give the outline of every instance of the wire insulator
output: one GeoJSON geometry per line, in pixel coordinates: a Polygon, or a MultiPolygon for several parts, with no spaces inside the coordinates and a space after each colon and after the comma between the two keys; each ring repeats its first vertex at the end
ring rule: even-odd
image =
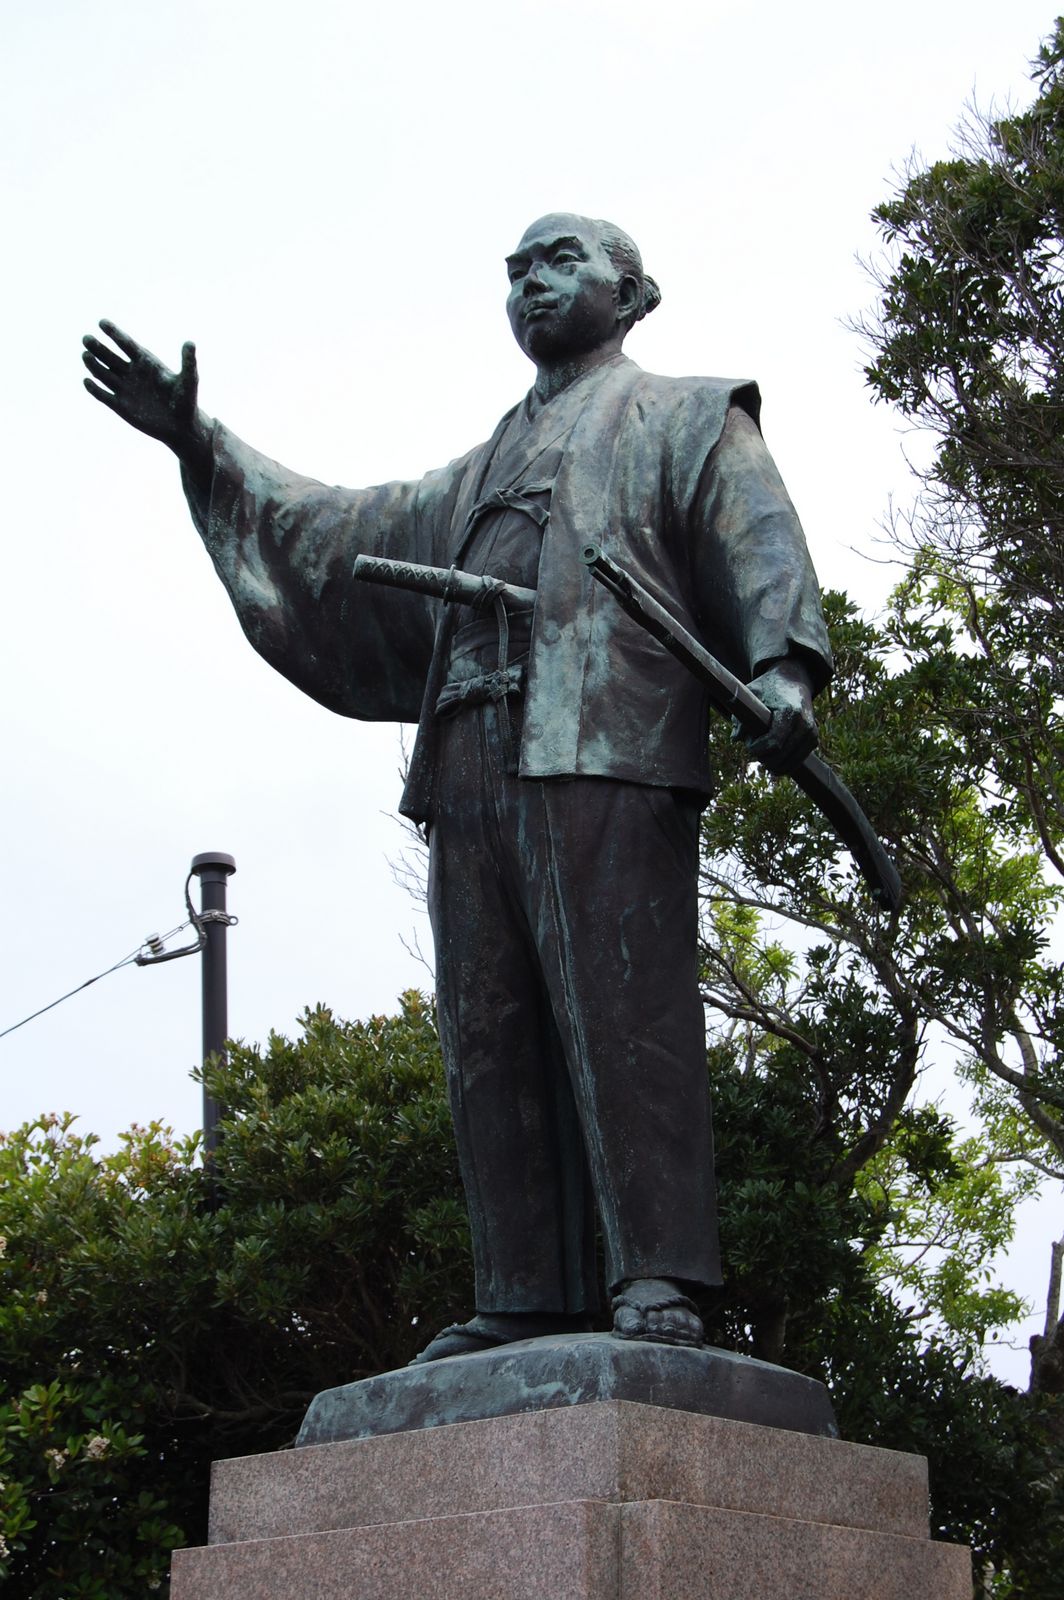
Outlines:
{"type": "Polygon", "coordinates": [[[164,951],[164,942],[156,932],[146,937],[145,944],[152,953],[158,955],[164,951]]]}

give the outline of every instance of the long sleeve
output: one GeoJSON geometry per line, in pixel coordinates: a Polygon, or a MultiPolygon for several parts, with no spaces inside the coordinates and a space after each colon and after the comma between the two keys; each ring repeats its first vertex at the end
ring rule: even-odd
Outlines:
{"type": "Polygon", "coordinates": [[[251,644],[272,666],[302,690],[333,711],[365,720],[417,720],[432,652],[437,602],[419,595],[360,583],[351,578],[354,559],[359,552],[431,563],[450,525],[450,513],[467,458],[417,482],[397,482],[362,490],[330,487],[292,472],[249,447],[219,424],[213,433],[213,473],[209,496],[185,478],[185,490],[194,520],[251,644]]]}
{"type": "Polygon", "coordinates": [[[755,421],[738,405],[733,404],[698,485],[691,511],[693,572],[701,622],[706,635],[727,639],[727,653],[739,675],[751,679],[773,659],[800,656],[811,670],[817,692],[831,677],[831,653],[820,605],[819,591],[800,522],[755,421]]]}

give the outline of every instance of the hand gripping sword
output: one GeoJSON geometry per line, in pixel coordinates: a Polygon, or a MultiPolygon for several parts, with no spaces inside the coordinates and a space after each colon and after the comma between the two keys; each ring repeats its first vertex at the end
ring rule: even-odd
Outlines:
{"type": "MultiPolygon", "coordinates": [[[[647,590],[595,545],[586,545],[581,556],[595,578],[609,590],[628,615],[640,624],[705,685],[712,703],[720,713],[734,717],[744,735],[755,737],[768,730],[773,713],[746,685],[711,655],[647,590]]],[[[899,875],[861,807],[835,772],[813,752],[788,773],[828,819],[858,865],[876,901],[890,912],[899,909],[902,895],[899,875]]]]}

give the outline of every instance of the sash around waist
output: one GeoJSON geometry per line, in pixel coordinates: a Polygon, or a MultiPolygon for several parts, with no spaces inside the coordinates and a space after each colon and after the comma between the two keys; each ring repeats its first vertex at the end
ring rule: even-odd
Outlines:
{"type": "MultiPolygon", "coordinates": [[[[497,655],[499,644],[499,626],[495,616],[483,616],[461,626],[453,634],[451,650],[451,662],[489,646],[493,647],[497,655]]],[[[508,655],[512,657],[527,653],[530,645],[533,613],[531,609],[508,613],[508,655]]]]}
{"type": "Polygon", "coordinates": [[[509,614],[504,656],[498,621],[494,618],[479,618],[459,628],[453,638],[448,677],[437,698],[435,712],[437,716],[447,717],[464,708],[499,701],[522,692],[525,678],[525,668],[531,640],[532,610],[509,614]]]}

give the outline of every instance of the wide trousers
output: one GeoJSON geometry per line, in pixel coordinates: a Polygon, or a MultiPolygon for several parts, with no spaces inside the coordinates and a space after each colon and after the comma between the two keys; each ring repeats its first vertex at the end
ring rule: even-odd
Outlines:
{"type": "Polygon", "coordinates": [[[704,1019],[697,973],[698,803],[670,790],[601,778],[526,780],[513,773],[514,712],[491,704],[464,709],[441,729],[437,790],[430,833],[429,908],[435,943],[439,1027],[472,1234],[478,1311],[578,1313],[596,1309],[595,1208],[601,1221],[608,1288],[635,1277],[670,1277],[696,1286],[720,1283],[704,1019]]]}

